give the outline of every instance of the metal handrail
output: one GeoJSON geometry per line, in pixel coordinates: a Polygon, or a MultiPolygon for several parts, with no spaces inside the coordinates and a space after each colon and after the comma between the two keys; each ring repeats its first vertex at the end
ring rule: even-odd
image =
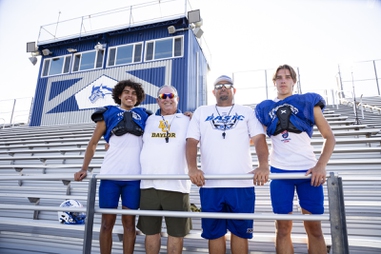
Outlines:
{"type": "MultiPolygon", "coordinates": [[[[346,224],[344,200],[342,181],[335,173],[332,172],[327,175],[327,184],[329,204],[329,215],[302,215],[286,214],[282,215],[278,214],[238,213],[221,213],[201,212],[197,213],[191,212],[163,211],[141,210],[105,209],[95,208],[97,181],[99,179],[128,179],[132,180],[139,179],[178,179],[185,180],[190,178],[186,175],[105,175],[93,174],[88,176],[89,183],[88,187],[87,208],[65,208],[65,211],[82,212],[86,212],[86,219],[84,235],[83,254],[91,254],[94,220],[94,215],[99,213],[133,215],[160,216],[199,218],[233,219],[286,220],[323,221],[329,221],[331,227],[332,249],[332,254],[345,254],[349,253],[348,238],[346,224]]],[[[74,176],[65,174],[50,175],[2,176],[0,180],[65,180],[72,181],[74,176]]],[[[16,205],[0,204],[0,209],[48,210],[49,211],[62,211],[61,207],[22,205],[16,205]]],[[[273,173],[269,175],[269,179],[306,179],[312,176],[299,173],[279,174],[273,173]]],[[[235,175],[204,175],[205,179],[253,179],[253,174],[235,175]]]]}

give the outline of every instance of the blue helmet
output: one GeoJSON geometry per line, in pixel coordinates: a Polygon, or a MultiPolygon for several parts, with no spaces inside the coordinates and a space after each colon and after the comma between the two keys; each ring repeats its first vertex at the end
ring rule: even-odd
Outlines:
{"type": "MultiPolygon", "coordinates": [[[[58,211],[58,221],[63,224],[85,224],[86,214],[82,212],[72,212],[58,211]]],[[[63,202],[62,202],[60,206],[61,207],[83,207],[81,203],[79,201],[75,200],[67,200],[63,202]]]]}

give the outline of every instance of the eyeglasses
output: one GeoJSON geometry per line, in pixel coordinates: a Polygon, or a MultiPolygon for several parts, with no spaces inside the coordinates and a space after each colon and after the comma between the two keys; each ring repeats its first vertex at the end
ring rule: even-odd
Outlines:
{"type": "Polygon", "coordinates": [[[214,86],[216,90],[219,90],[223,88],[221,87],[226,87],[224,88],[229,89],[233,87],[233,84],[227,83],[225,84],[217,84],[214,86]]]}
{"type": "Polygon", "coordinates": [[[177,96],[173,93],[161,93],[163,94],[159,94],[158,97],[160,99],[165,99],[167,98],[172,99],[176,97],[177,96]]]}

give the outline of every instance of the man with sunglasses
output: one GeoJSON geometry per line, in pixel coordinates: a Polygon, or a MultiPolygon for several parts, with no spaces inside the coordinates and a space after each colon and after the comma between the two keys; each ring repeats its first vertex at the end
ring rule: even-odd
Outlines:
{"type": "MultiPolygon", "coordinates": [[[[252,109],[241,105],[234,104],[234,95],[236,91],[231,78],[227,76],[221,76],[215,81],[213,93],[216,99],[216,105],[202,106],[196,109],[189,124],[187,136],[186,154],[191,182],[200,187],[200,195],[202,212],[249,213],[254,213],[255,195],[254,185],[264,185],[268,180],[269,173],[268,160],[268,148],[263,127],[256,118],[252,109]],[[238,174],[254,173],[253,180],[205,180],[204,173],[207,175],[238,174]],[[252,171],[252,158],[250,150],[250,141],[254,142],[259,164],[256,169],[252,171]],[[197,165],[197,157],[198,145],[200,146],[201,158],[201,170],[197,165]]],[[[248,239],[252,239],[253,225],[253,220],[219,219],[202,219],[202,237],[209,240],[209,253],[226,253],[226,242],[225,235],[229,229],[231,235],[231,253],[242,254],[248,253],[248,239]]]]}
{"type": "MultiPolygon", "coordinates": [[[[178,108],[179,97],[176,88],[172,86],[166,85],[159,88],[157,96],[157,101],[159,108],[156,113],[148,118],[143,138],[143,147],[141,153],[141,158],[142,174],[153,174],[172,175],[187,174],[188,170],[185,156],[186,134],[191,114],[190,112],[182,113],[178,108]]],[[[143,180],[141,182],[141,195],[140,210],[149,210],[184,211],[190,211],[190,205],[189,196],[191,185],[189,180],[143,180]]],[[[191,219],[178,217],[165,217],[166,226],[168,235],[167,246],[167,253],[182,253],[183,243],[184,236],[188,234],[191,228],[191,219]]],[[[146,235],[145,242],[145,249],[147,254],[155,254],[159,253],[161,244],[161,235],[162,217],[154,216],[139,216],[137,227],[146,235]]]]}

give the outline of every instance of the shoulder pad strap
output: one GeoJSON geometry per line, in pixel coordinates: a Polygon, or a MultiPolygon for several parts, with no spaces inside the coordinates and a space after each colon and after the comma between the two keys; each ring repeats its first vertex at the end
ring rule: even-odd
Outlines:
{"type": "Polygon", "coordinates": [[[95,111],[91,116],[91,119],[95,122],[101,121],[104,120],[103,113],[108,109],[105,107],[101,108],[100,108],[95,111]]]}
{"type": "Polygon", "coordinates": [[[154,113],[150,110],[146,109],[146,112],[149,116],[153,114],[154,113]]]}

